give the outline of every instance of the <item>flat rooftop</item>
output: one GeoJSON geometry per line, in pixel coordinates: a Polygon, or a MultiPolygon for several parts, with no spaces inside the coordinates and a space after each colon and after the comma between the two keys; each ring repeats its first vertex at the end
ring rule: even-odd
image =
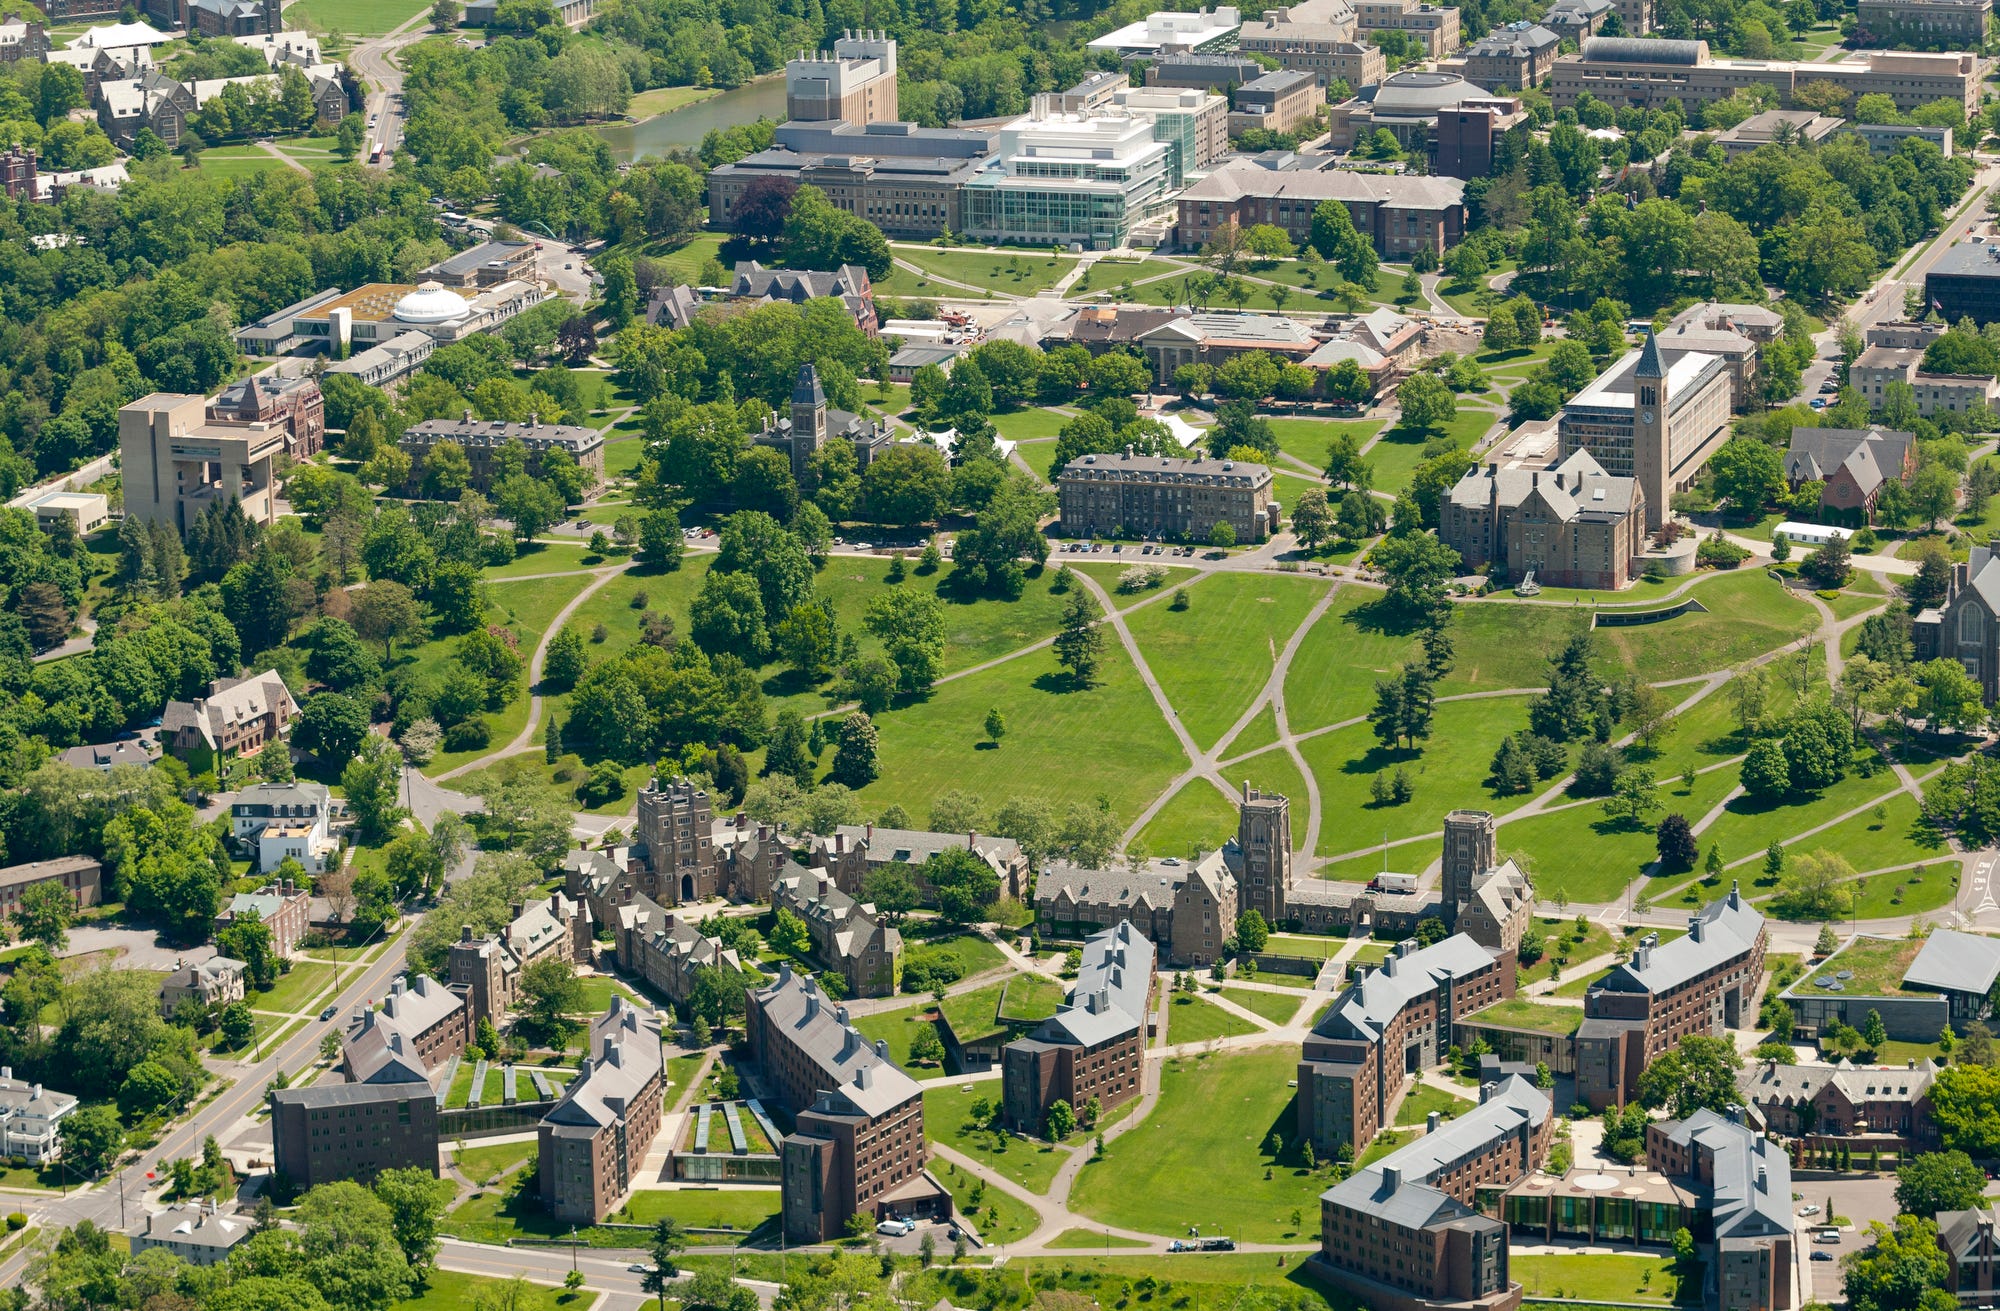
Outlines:
{"type": "Polygon", "coordinates": [[[2000,278],[2000,249],[1988,244],[1967,242],[1949,247],[1933,264],[1930,272],[1951,275],[2000,278]]]}
{"type": "MultiPolygon", "coordinates": [[[[1635,405],[1634,375],[1641,351],[1635,348],[1568,402],[1569,407],[1592,407],[1630,409],[1635,405]]],[[[1665,392],[1670,398],[1681,394],[1718,357],[1702,352],[1688,351],[1679,353],[1666,368],[1665,392]]],[[[1663,351],[1672,349],[1663,345],[1663,351]]]]}
{"type": "Polygon", "coordinates": [[[1797,996],[1826,995],[1889,996],[1903,994],[1930,995],[1903,987],[1903,979],[1925,944],[1922,939],[1859,937],[1844,946],[1810,974],[1786,991],[1797,996]]]}

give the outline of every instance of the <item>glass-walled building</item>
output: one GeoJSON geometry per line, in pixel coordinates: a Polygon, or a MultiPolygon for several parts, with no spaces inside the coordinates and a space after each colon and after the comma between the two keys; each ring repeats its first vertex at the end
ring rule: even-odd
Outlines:
{"type": "Polygon", "coordinates": [[[965,235],[976,240],[1108,249],[1124,243],[1136,225],[1161,208],[1169,184],[1171,146],[1156,139],[1151,121],[1126,114],[1078,114],[1055,111],[1048,96],[1037,96],[1034,110],[1001,128],[997,155],[965,185],[962,202],[965,235]]]}

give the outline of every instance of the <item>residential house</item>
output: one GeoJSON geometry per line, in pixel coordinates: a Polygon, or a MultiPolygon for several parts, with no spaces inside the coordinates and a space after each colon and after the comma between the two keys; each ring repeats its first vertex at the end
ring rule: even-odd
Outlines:
{"type": "Polygon", "coordinates": [[[1808,483],[1821,483],[1820,505],[1823,513],[1831,512],[1830,521],[1869,523],[1879,494],[1888,481],[1903,481],[1915,472],[1917,451],[1914,434],[1881,428],[1843,429],[1794,427],[1785,459],[1785,478],[1793,494],[1808,483]]]}
{"type": "Polygon", "coordinates": [[[286,858],[296,860],[308,875],[324,874],[339,857],[340,845],[330,832],[332,798],[325,784],[304,781],[289,783],[259,782],[240,791],[231,806],[233,838],[241,845],[255,852],[255,870],[264,873],[274,873],[286,858]]]}
{"type": "Polygon", "coordinates": [[[191,1001],[202,1007],[223,1006],[246,999],[247,965],[241,961],[222,956],[214,956],[204,961],[182,965],[164,979],[160,987],[161,1012],[170,1019],[174,1018],[182,1002],[191,1001]]]}
{"type": "Polygon", "coordinates": [[[26,1159],[32,1166],[41,1167],[55,1162],[61,1155],[61,1124],[79,1105],[77,1097],[47,1088],[40,1082],[32,1083],[14,1078],[11,1067],[0,1067],[0,1156],[26,1159]]]}
{"type": "Polygon", "coordinates": [[[250,1220],[236,1212],[232,1201],[226,1210],[213,1198],[177,1203],[160,1211],[148,1212],[143,1228],[129,1237],[133,1257],[155,1248],[165,1249],[191,1266],[215,1266],[227,1260],[234,1248],[256,1230],[250,1220]]]}
{"type": "MultiPolygon", "coordinates": [[[[191,702],[169,701],[163,712],[160,736],[169,751],[187,762],[192,772],[207,772],[226,760],[255,754],[267,742],[281,738],[299,715],[299,707],[275,669],[239,678],[222,678],[211,683],[206,695],[191,702]]],[[[127,462],[127,478],[131,477],[131,464],[127,462]]]]}

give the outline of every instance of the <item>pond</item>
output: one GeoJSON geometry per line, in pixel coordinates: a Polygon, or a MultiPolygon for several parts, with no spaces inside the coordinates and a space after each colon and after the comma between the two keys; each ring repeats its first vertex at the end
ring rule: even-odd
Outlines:
{"type": "Polygon", "coordinates": [[[764,116],[782,122],[786,116],[785,80],[781,73],[753,80],[729,91],[638,122],[605,125],[594,129],[609,145],[615,159],[622,164],[665,153],[675,147],[696,148],[708,131],[753,122],[764,116]]]}

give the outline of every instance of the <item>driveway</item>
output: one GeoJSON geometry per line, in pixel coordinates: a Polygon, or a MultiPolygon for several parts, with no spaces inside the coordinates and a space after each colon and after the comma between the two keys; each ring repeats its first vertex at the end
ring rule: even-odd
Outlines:
{"type": "Polygon", "coordinates": [[[150,930],[83,925],[69,929],[69,946],[62,955],[66,958],[107,950],[123,950],[115,968],[170,971],[181,965],[205,961],[217,954],[212,943],[182,948],[165,944],[150,930]]]}

